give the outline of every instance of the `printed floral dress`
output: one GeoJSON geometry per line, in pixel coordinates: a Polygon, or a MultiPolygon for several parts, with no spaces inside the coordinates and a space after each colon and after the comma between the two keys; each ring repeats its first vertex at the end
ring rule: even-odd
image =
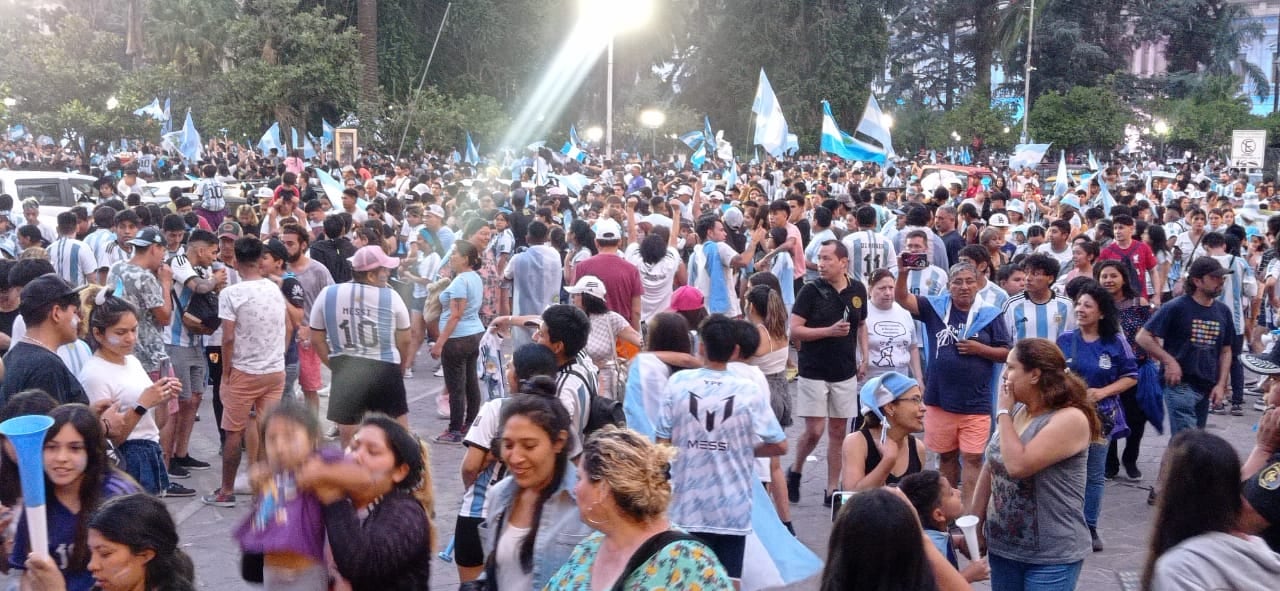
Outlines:
{"type": "MultiPolygon", "coordinates": [[[[679,541],[666,546],[627,577],[623,589],[629,591],[733,591],[732,582],[714,554],[706,545],[696,541],[679,541]]],[[[569,559],[549,581],[543,591],[590,591],[592,587],[590,570],[605,536],[598,532],[585,539],[577,546],[569,559]]]]}

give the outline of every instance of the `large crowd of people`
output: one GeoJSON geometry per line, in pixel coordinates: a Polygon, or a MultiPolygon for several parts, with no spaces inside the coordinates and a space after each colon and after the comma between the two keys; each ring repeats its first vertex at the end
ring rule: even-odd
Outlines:
{"type": "Polygon", "coordinates": [[[1127,156],[1062,179],[1033,168],[939,166],[924,155],[880,165],[812,157],[704,164],[624,155],[581,162],[542,150],[479,165],[432,153],[394,160],[371,153],[345,164],[214,143],[201,163],[184,163],[144,146],[138,153],[75,155],[0,142],[7,167],[77,170],[100,178],[79,206],[54,213],[22,194],[0,196],[0,418],[46,413],[55,419],[44,444],[50,548],[30,549],[11,447],[0,461],[0,539],[8,540],[5,563],[31,589],[192,589],[195,574],[159,497],[195,497],[216,508],[241,506],[236,490],[252,490],[249,515],[234,529],[245,579],[272,589],[427,589],[437,535],[436,491],[463,490],[451,547],[464,589],[731,589],[743,585],[755,509],[770,511],[793,533],[790,507],[807,495],[839,508],[831,529],[822,589],[964,589],[985,577],[999,591],[1074,589],[1087,556],[1106,549],[1100,531],[1106,479],[1148,480],[1156,516],[1142,584],[1152,589],[1263,588],[1280,572],[1280,412],[1280,347],[1270,346],[1280,304],[1280,197],[1270,174],[1257,179],[1214,160],[1167,164],[1127,156]],[[434,370],[446,428],[421,439],[409,429],[411,377],[434,370]],[[1260,413],[1256,448],[1245,461],[1205,428],[1212,415],[1260,413]],[[1173,440],[1160,471],[1142,474],[1144,424],[1163,431],[1166,417],[1173,440]],[[432,445],[465,445],[461,480],[431,474],[432,445]],[[217,430],[220,459],[192,457],[192,433],[217,430]],[[193,470],[221,470],[218,488],[199,492],[182,484],[193,470]],[[142,199],[146,183],[191,173],[162,200],[142,199]],[[981,547],[953,533],[957,517],[980,518],[981,547]],[[819,478],[808,458],[826,436],[826,472],[819,478]],[[214,425],[197,422],[204,398],[211,398],[214,425]]]}

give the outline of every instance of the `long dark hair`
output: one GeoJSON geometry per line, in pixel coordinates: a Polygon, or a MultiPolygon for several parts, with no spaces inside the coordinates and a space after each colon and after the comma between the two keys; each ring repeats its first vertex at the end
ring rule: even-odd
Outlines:
{"type": "Polygon", "coordinates": [[[843,591],[851,589],[885,591],[931,591],[937,588],[921,542],[922,532],[913,508],[888,491],[878,489],[855,495],[840,512],[830,534],[828,557],[822,576],[820,591],[843,591]]]}
{"type": "Polygon", "coordinates": [[[1171,440],[1166,454],[1164,488],[1159,492],[1147,560],[1143,573],[1141,588],[1149,590],[1157,560],[1176,545],[1192,537],[1205,533],[1234,531],[1242,508],[1240,490],[1241,466],[1235,449],[1222,438],[1202,430],[1190,429],[1181,432],[1171,440]]]}
{"type": "Polygon", "coordinates": [[[1132,285],[1130,279],[1131,278],[1125,265],[1122,261],[1110,259],[1097,262],[1093,268],[1094,277],[1099,283],[1102,270],[1109,268],[1114,268],[1120,275],[1123,279],[1123,284],[1121,291],[1126,299],[1132,299],[1138,297],[1138,290],[1137,286],[1132,285]]]}
{"type": "Polygon", "coordinates": [[[688,322],[684,316],[678,313],[665,312],[654,315],[647,323],[647,333],[645,341],[647,351],[674,351],[684,353],[692,353],[692,347],[688,322]]]}
{"type": "Polygon", "coordinates": [[[1146,231],[1147,238],[1146,242],[1154,254],[1167,253],[1169,249],[1166,232],[1159,224],[1152,223],[1147,226],[1146,231]]]}
{"type": "Polygon", "coordinates": [[[1099,334],[1104,341],[1113,341],[1120,332],[1119,315],[1114,299],[1108,291],[1095,281],[1091,281],[1080,289],[1075,298],[1077,305],[1079,297],[1087,295],[1093,299],[1097,305],[1101,316],[1097,328],[1099,334]]]}
{"type": "Polygon", "coordinates": [[[556,455],[552,480],[539,494],[532,521],[531,529],[523,541],[519,551],[520,564],[523,572],[530,573],[533,569],[533,552],[544,507],[548,500],[558,491],[567,469],[570,449],[569,442],[573,436],[573,426],[568,411],[558,399],[556,383],[552,377],[536,376],[524,383],[521,393],[529,395],[512,397],[502,408],[501,422],[504,427],[512,417],[521,416],[543,430],[553,444],[563,437],[567,442],[556,455]]]}
{"type": "MultiPolygon", "coordinates": [[[[12,395],[0,410],[0,422],[19,416],[30,415],[45,415],[58,406],[57,401],[44,391],[39,389],[31,389],[12,395]]],[[[10,507],[14,506],[22,495],[17,464],[9,460],[6,454],[0,452],[0,504],[10,507]]],[[[0,435],[0,443],[5,438],[0,435]]]]}
{"type": "Polygon", "coordinates": [[[1084,413],[1088,420],[1092,440],[1100,437],[1101,423],[1095,409],[1095,405],[1088,400],[1086,384],[1077,376],[1068,372],[1064,355],[1056,344],[1046,339],[1036,338],[1026,338],[1017,342],[1014,347],[1015,357],[1026,371],[1041,370],[1041,377],[1037,386],[1046,408],[1052,410],[1067,408],[1075,408],[1084,413]]]}
{"type": "Polygon", "coordinates": [[[98,293],[109,288],[91,285],[85,290],[83,298],[82,313],[88,316],[86,340],[96,349],[101,345],[97,340],[99,333],[105,335],[106,331],[117,324],[127,314],[138,316],[136,308],[129,302],[113,293],[102,294],[98,293]],[[98,295],[103,295],[102,302],[98,303],[98,295]]]}
{"type": "Polygon", "coordinates": [[[136,493],[113,498],[104,503],[87,521],[87,527],[96,531],[110,541],[127,546],[135,554],[150,550],[156,554],[145,565],[145,589],[149,591],[188,591],[194,589],[194,566],[191,559],[179,546],[179,538],[174,521],[164,504],[157,499],[146,494],[136,493]]]}
{"type": "MultiPolygon", "coordinates": [[[[56,436],[64,426],[70,425],[83,437],[86,457],[86,465],[80,481],[78,495],[81,505],[80,516],[90,516],[102,500],[103,485],[109,474],[115,469],[107,462],[104,433],[97,417],[88,406],[81,404],[66,404],[51,410],[48,415],[55,420],[44,437],[46,444],[56,436]]],[[[91,557],[87,541],[88,519],[82,518],[77,520],[74,543],[67,567],[73,570],[85,570],[91,557]]],[[[55,487],[46,474],[46,499],[54,499],[55,487]]]]}

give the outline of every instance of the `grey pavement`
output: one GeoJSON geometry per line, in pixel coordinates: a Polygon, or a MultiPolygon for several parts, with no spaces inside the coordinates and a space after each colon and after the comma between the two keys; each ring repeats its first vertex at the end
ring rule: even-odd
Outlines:
{"type": "MultiPolygon", "coordinates": [[[[1142,569],[1153,510],[1145,502],[1168,438],[1148,427],[1139,464],[1144,478],[1138,483],[1121,479],[1107,482],[1100,531],[1106,545],[1105,551],[1088,556],[1077,588],[1093,591],[1121,590],[1116,574],[1142,569]]],[[[240,496],[237,508],[205,507],[198,498],[165,499],[179,526],[182,545],[195,562],[198,588],[232,590],[255,588],[239,578],[239,552],[229,533],[248,513],[250,497],[240,496]]],[[[801,503],[792,506],[793,523],[801,541],[821,557],[825,557],[830,527],[830,511],[821,504],[826,471],[825,440],[819,444],[804,472],[801,503]]],[[[436,495],[437,550],[443,549],[453,531],[462,489],[459,468],[463,453],[462,446],[431,444],[431,463],[436,495]]],[[[411,427],[428,441],[444,430],[448,421],[437,417],[435,400],[444,380],[430,376],[436,365],[424,351],[417,360],[415,377],[408,381],[411,427]]],[[[212,410],[207,396],[191,444],[191,455],[214,464],[213,470],[194,472],[192,478],[180,482],[204,495],[217,487],[219,458],[212,410]]],[[[1208,430],[1230,441],[1244,458],[1253,444],[1253,428],[1261,414],[1252,410],[1253,398],[1246,395],[1245,416],[1210,415],[1208,430]]],[[[432,591],[454,591],[459,583],[454,565],[435,559],[432,565],[432,591]]],[[[816,576],[789,588],[806,591],[815,591],[820,587],[816,576]]],[[[788,430],[792,448],[801,431],[798,425],[788,430]]],[[[989,589],[985,583],[979,583],[974,588],[989,589]]]]}

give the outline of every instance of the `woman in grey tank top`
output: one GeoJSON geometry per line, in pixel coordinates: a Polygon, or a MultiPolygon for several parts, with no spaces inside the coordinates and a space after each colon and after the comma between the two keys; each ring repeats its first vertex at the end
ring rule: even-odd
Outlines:
{"type": "Polygon", "coordinates": [[[1087,398],[1085,384],[1078,378],[1067,373],[1065,357],[1049,340],[1032,338],[1019,341],[1009,355],[999,397],[995,431],[986,451],[986,462],[975,492],[971,512],[984,519],[993,591],[1073,591],[1085,557],[1092,551],[1089,533],[1083,517],[1088,443],[1099,435],[1100,422],[1087,398]]]}

